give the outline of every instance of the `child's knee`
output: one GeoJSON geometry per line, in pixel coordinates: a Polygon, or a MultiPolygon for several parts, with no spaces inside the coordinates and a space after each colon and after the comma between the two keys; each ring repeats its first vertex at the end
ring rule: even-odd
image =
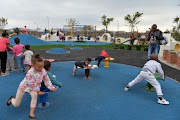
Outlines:
{"type": "Polygon", "coordinates": [[[32,92],[31,95],[32,99],[35,98],[37,98],[37,92],[32,92]]]}
{"type": "Polygon", "coordinates": [[[20,105],[20,103],[14,103],[13,106],[15,107],[19,107],[20,105]]]}

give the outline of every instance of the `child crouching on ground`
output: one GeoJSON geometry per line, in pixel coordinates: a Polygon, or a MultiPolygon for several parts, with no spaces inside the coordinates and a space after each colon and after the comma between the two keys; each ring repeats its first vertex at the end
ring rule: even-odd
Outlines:
{"type": "Polygon", "coordinates": [[[126,91],[130,90],[128,89],[133,86],[137,83],[143,81],[141,80],[146,80],[148,82],[155,88],[158,98],[157,97],[158,101],[156,101],[160,104],[169,104],[169,102],[167,101],[162,97],[163,95],[161,88],[161,86],[157,80],[156,79],[154,75],[155,72],[156,74],[156,70],[160,75],[161,79],[165,80],[164,72],[163,71],[161,67],[161,64],[157,62],[158,58],[156,54],[152,54],[150,57],[150,61],[147,62],[142,69],[142,70],[139,75],[126,86],[124,90],[126,91]]]}
{"type": "Polygon", "coordinates": [[[97,66],[99,67],[100,64],[102,60],[106,58],[107,57],[111,57],[107,54],[106,50],[102,50],[100,56],[94,59],[96,61],[98,61],[97,66]]]}
{"type": "Polygon", "coordinates": [[[80,62],[76,61],[78,62],[75,62],[73,70],[73,76],[75,76],[77,71],[77,67],[84,68],[85,70],[85,79],[90,79],[90,69],[92,69],[92,67],[91,66],[87,66],[90,64],[91,60],[90,58],[87,58],[85,62],[84,61],[80,62]]]}
{"type": "Polygon", "coordinates": [[[46,87],[52,91],[56,91],[56,89],[52,84],[49,78],[45,69],[44,68],[44,61],[38,54],[34,56],[32,60],[33,67],[28,71],[25,77],[20,84],[16,94],[16,97],[11,96],[7,102],[8,107],[11,103],[14,107],[18,107],[20,104],[23,97],[25,93],[29,93],[31,96],[30,112],[29,117],[31,119],[36,119],[34,112],[36,107],[37,99],[37,94],[41,95],[45,94],[44,93],[40,91],[40,88],[42,81],[45,83],[46,87]]]}
{"type": "Polygon", "coordinates": [[[29,45],[25,45],[25,48],[26,50],[23,55],[24,55],[25,61],[24,59],[24,64],[27,65],[27,68],[25,73],[29,72],[28,71],[31,67],[31,62],[33,54],[33,52],[31,50],[31,46],[29,45]]]}
{"type": "MultiPolygon", "coordinates": [[[[62,86],[62,84],[57,81],[55,75],[52,75],[49,71],[51,67],[51,62],[47,61],[44,61],[44,68],[47,72],[48,77],[49,77],[52,84],[61,88],[62,86]]],[[[44,92],[46,92],[50,91],[45,85],[43,81],[41,84],[41,86],[40,90],[44,92]]]]}

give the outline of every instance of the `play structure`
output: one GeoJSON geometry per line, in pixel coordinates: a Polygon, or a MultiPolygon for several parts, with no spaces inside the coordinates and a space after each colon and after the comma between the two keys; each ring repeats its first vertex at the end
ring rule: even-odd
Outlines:
{"type": "Polygon", "coordinates": [[[171,34],[164,34],[164,35],[169,41],[169,43],[165,45],[161,45],[160,48],[159,57],[160,61],[167,65],[168,65],[176,69],[180,70],[180,42],[175,40],[175,39],[171,37],[171,34]]]}
{"type": "Polygon", "coordinates": [[[66,32],[66,36],[68,36],[68,31],[70,27],[71,36],[70,34],[70,37],[67,39],[72,41],[74,37],[75,35],[76,37],[76,41],[77,39],[78,34],[80,38],[79,39],[81,40],[85,40],[85,41],[89,39],[89,40],[91,39],[87,37],[89,37],[89,29],[90,31],[93,27],[94,31],[94,39],[96,43],[96,26],[92,25],[64,25],[63,30],[64,31],[66,32]],[[74,30],[76,31],[75,34],[76,33],[74,36],[74,30]],[[81,30],[78,30],[79,29],[81,30]],[[82,37],[83,36],[85,37],[82,37]]]}
{"type": "Polygon", "coordinates": [[[16,33],[13,33],[8,36],[11,37],[17,35],[16,33]]]}
{"type": "Polygon", "coordinates": [[[164,34],[165,37],[169,40],[168,44],[164,45],[166,46],[162,45],[161,44],[160,49],[159,56],[162,57],[163,57],[163,51],[165,50],[177,52],[180,52],[180,42],[175,40],[175,39],[171,37],[171,34],[164,34]]]}

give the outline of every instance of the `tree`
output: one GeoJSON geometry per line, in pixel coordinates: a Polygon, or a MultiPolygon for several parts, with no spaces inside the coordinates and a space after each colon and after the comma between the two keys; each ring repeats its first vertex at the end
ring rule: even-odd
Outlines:
{"type": "Polygon", "coordinates": [[[102,23],[105,27],[107,32],[108,29],[108,25],[111,24],[109,23],[115,19],[113,18],[108,18],[106,17],[108,16],[104,15],[100,18],[102,19],[102,23]]]}
{"type": "Polygon", "coordinates": [[[141,22],[137,20],[141,17],[142,17],[143,13],[137,12],[133,15],[131,15],[129,14],[124,17],[124,19],[127,23],[127,26],[129,26],[131,30],[131,32],[134,32],[134,29],[138,23],[139,23],[141,22]]]}
{"type": "Polygon", "coordinates": [[[9,20],[3,17],[1,18],[0,19],[0,29],[4,29],[5,27],[8,23],[9,22],[6,20],[9,20]]]}
{"type": "Polygon", "coordinates": [[[165,33],[169,33],[171,32],[167,29],[163,32],[165,33]]]}
{"type": "Polygon", "coordinates": [[[175,39],[179,41],[180,41],[180,17],[176,17],[175,19],[174,17],[173,23],[175,23],[177,25],[173,27],[173,34],[172,35],[174,38],[175,39]]]}
{"type": "Polygon", "coordinates": [[[176,24],[175,28],[179,34],[180,24],[180,17],[176,17],[176,19],[175,17],[173,23],[177,23],[176,24]]]}
{"type": "Polygon", "coordinates": [[[78,22],[80,21],[78,21],[74,18],[70,18],[66,19],[68,25],[70,26],[74,26],[81,23],[78,22]]]}

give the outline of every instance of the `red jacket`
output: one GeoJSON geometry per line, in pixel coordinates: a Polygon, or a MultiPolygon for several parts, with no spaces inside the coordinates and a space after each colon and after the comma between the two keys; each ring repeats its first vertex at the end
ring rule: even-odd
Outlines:
{"type": "Polygon", "coordinates": [[[109,57],[109,56],[106,51],[102,51],[100,55],[100,56],[109,57]]]}

